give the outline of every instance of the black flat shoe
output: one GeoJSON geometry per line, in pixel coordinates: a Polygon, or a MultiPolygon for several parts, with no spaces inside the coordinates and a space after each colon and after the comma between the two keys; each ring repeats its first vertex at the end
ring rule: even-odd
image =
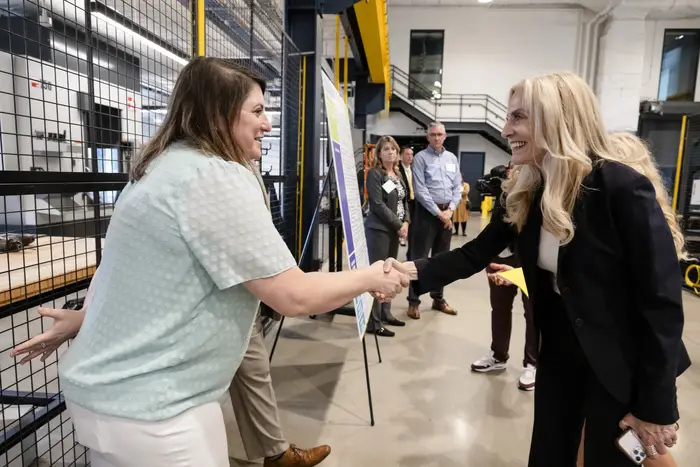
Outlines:
{"type": "Polygon", "coordinates": [[[393,318],[393,319],[385,321],[386,324],[393,326],[401,327],[406,325],[407,324],[403,321],[393,318]]]}
{"type": "Polygon", "coordinates": [[[383,327],[378,330],[372,330],[368,329],[367,332],[373,334],[375,334],[379,336],[388,337],[394,337],[395,333],[394,332],[383,327]]]}

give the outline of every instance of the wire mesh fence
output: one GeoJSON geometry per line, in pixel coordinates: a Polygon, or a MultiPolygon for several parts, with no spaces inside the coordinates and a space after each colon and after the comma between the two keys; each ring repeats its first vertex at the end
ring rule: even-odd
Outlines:
{"type": "Polygon", "coordinates": [[[301,57],[285,33],[280,15],[257,1],[205,0],[205,18],[195,18],[195,0],[67,0],[62,2],[33,0],[0,0],[0,242],[0,465],[15,467],[32,465],[81,466],[89,464],[86,449],[78,444],[66,413],[58,376],[58,360],[69,343],[47,358],[22,365],[7,355],[11,348],[51,327],[51,320],[39,316],[38,307],[71,308],[82,298],[99,263],[109,221],[135,156],[163,123],[175,79],[197,49],[196,21],[204,21],[206,55],[229,58],[261,75],[268,82],[267,105],[274,129],[266,138],[260,167],[270,194],[275,224],[296,254],[296,193],[300,117],[301,57]]]}

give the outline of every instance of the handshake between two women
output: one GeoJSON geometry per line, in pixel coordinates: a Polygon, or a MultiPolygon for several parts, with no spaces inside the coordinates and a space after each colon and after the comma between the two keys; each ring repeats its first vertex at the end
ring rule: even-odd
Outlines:
{"type": "MultiPolygon", "coordinates": [[[[369,269],[374,271],[375,278],[375,282],[371,289],[371,295],[381,302],[389,302],[399,293],[405,288],[410,286],[410,281],[417,280],[418,276],[417,269],[413,261],[400,262],[392,257],[382,261],[378,261],[372,264],[369,269]]],[[[490,271],[487,275],[489,279],[497,285],[502,286],[511,286],[514,284],[497,274],[503,272],[513,269],[510,265],[492,263],[489,265],[490,271]]]]}
{"type": "Polygon", "coordinates": [[[371,287],[371,295],[381,302],[386,302],[390,301],[405,288],[409,287],[411,281],[417,279],[417,269],[412,261],[401,262],[393,258],[389,258],[382,261],[378,261],[372,264],[369,269],[373,272],[376,279],[375,285],[371,287]]]}

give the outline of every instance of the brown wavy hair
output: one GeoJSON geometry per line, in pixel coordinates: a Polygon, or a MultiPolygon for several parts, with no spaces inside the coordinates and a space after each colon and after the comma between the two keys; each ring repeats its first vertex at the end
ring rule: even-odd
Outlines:
{"type": "Polygon", "coordinates": [[[398,144],[395,139],[391,136],[382,136],[377,143],[374,150],[374,167],[384,170],[384,167],[380,155],[382,150],[384,146],[389,145],[393,146],[396,150],[397,156],[393,167],[395,172],[398,173],[399,168],[400,148],[398,144]]]}
{"type": "Polygon", "coordinates": [[[233,136],[233,131],[243,104],[251,90],[257,85],[265,93],[266,83],[256,75],[236,64],[233,60],[208,57],[195,57],[182,70],[174,86],[165,120],[153,138],[144,145],[130,175],[130,180],[139,180],[144,176],[150,163],[167,149],[173,142],[184,141],[210,155],[245,165],[249,163],[233,136]]]}

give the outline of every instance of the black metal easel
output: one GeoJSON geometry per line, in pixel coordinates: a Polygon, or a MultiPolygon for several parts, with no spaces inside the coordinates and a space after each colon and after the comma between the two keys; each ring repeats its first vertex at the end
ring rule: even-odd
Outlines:
{"type": "MultiPolygon", "coordinates": [[[[338,210],[334,199],[330,203],[330,207],[329,236],[331,240],[329,243],[330,256],[329,254],[329,272],[342,271],[342,246],[343,238],[342,221],[339,217],[338,210]]],[[[371,426],[375,425],[367,354],[365,336],[362,337],[362,344],[368,399],[371,426]]],[[[317,201],[312,220],[310,225],[314,226],[320,210],[323,195],[329,185],[329,181],[333,175],[333,158],[331,158],[328,173],[325,179],[317,201]]],[[[278,327],[270,354],[269,359],[271,363],[280,335],[285,318],[286,317],[282,316],[278,327]]],[[[307,234],[298,262],[301,264],[308,251],[309,239],[313,233],[311,229],[307,234]]],[[[355,317],[355,312],[354,307],[344,307],[333,311],[331,313],[355,317]]],[[[374,334],[379,363],[382,362],[377,334],[374,334]]]]}

